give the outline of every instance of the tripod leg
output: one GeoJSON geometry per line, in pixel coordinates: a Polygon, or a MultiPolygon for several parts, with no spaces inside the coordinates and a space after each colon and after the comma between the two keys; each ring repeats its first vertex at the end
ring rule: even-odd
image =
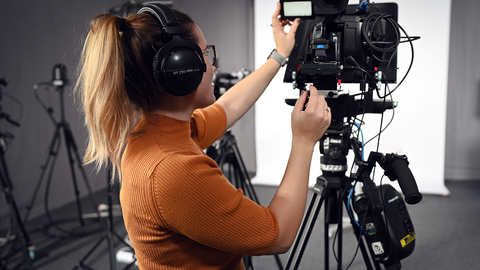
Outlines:
{"type": "Polygon", "coordinates": [[[4,152],[2,147],[0,147],[0,182],[2,187],[5,200],[11,210],[14,221],[20,230],[19,238],[22,243],[24,248],[22,249],[25,259],[27,269],[32,269],[32,261],[34,257],[33,245],[25,229],[24,224],[21,219],[19,212],[12,193],[13,187],[8,171],[7,165],[4,156],[4,152]]]}
{"type": "Polygon", "coordinates": [[[114,239],[112,234],[108,234],[109,253],[110,265],[110,269],[115,270],[116,270],[116,262],[114,254],[115,254],[114,247],[114,239]]]}
{"type": "MultiPolygon", "coordinates": [[[[79,170],[84,181],[84,183],[87,189],[89,198],[93,208],[97,211],[98,217],[101,224],[105,230],[107,229],[100,216],[100,212],[98,209],[98,205],[95,201],[93,196],[93,192],[89,183],[88,178],[83,168],[82,161],[72,133],[68,125],[65,125],[65,133],[69,155],[75,157],[72,161],[70,165],[72,172],[72,178],[74,173],[73,168],[73,164],[76,159],[77,163],[78,169],[79,170]]],[[[107,180],[107,189],[110,183],[109,177],[107,180]]],[[[111,171],[109,171],[108,174],[111,175],[111,171]]]]}
{"type": "MultiPolygon", "coordinates": [[[[26,224],[28,221],[28,219],[37,195],[45,173],[48,167],[48,165],[52,156],[56,157],[57,156],[60,144],[60,131],[58,125],[57,127],[49,147],[45,155],[44,160],[41,166],[40,165],[41,170],[37,179],[35,187],[32,194],[29,202],[26,207],[27,211],[24,218],[23,222],[26,224]]],[[[55,157],[51,166],[52,171],[55,163],[55,157]]]]}
{"type": "Polygon", "coordinates": [[[88,253],[79,261],[73,269],[82,269],[84,266],[83,262],[89,257],[102,242],[107,236],[106,232],[96,243],[88,253]]]}
{"type": "Polygon", "coordinates": [[[76,156],[78,152],[75,146],[74,147],[73,137],[70,130],[69,129],[67,124],[64,124],[64,133],[67,151],[68,156],[69,160],[69,165],[72,179],[73,183],[76,200],[77,209],[81,226],[84,226],[84,223],[82,215],[83,214],[82,209],[80,202],[80,193],[77,182],[74,168],[74,164],[75,160],[73,159],[72,155],[76,156]],[[73,154],[72,152],[73,149],[73,154]]]}
{"type": "Polygon", "coordinates": [[[109,165],[107,169],[107,194],[108,192],[107,198],[108,196],[107,202],[108,200],[109,226],[108,236],[109,244],[109,250],[110,266],[112,270],[116,270],[116,262],[114,254],[115,254],[114,247],[114,239],[113,235],[114,231],[113,226],[113,196],[110,185],[109,184],[111,177],[112,173],[111,172],[111,165],[109,165]]]}
{"type": "MultiPolygon", "coordinates": [[[[111,168],[110,164],[107,168],[107,173],[106,177],[107,183],[107,191],[108,213],[108,226],[104,226],[105,232],[103,236],[91,249],[76,265],[74,269],[85,267],[84,262],[93,252],[100,245],[103,240],[106,240],[108,246],[109,254],[110,270],[116,270],[116,262],[114,246],[114,238],[117,237],[119,241],[132,249],[132,252],[134,252],[133,248],[128,244],[126,243],[124,239],[119,236],[114,230],[113,221],[113,194],[110,185],[110,180],[112,175],[111,168]]],[[[98,219],[101,219],[100,214],[98,219]]],[[[103,226],[102,219],[101,221],[103,226]]]]}
{"type": "Polygon", "coordinates": [[[17,225],[20,230],[20,235],[17,236],[19,237],[23,247],[22,251],[25,259],[25,264],[26,269],[33,269],[33,265],[32,264],[35,257],[34,248],[34,247],[25,228],[23,223],[22,222],[15,202],[11,196],[11,194],[5,194],[5,197],[10,197],[9,202],[11,210],[12,210],[16,225],[17,225]]]}
{"type": "Polygon", "coordinates": [[[337,257],[338,263],[338,270],[342,269],[341,264],[342,266],[343,250],[343,224],[342,219],[343,215],[342,200],[343,191],[344,190],[340,189],[337,192],[337,196],[339,204],[338,205],[338,228],[337,226],[338,234],[337,257]]]}
{"type": "Polygon", "coordinates": [[[316,221],[321,207],[324,200],[323,196],[319,195],[315,192],[312,197],[310,203],[308,207],[296,238],[293,244],[284,269],[298,269],[298,265],[299,265],[307,244],[311,233],[313,229],[315,221],[316,221]],[[296,256],[297,249],[300,245],[300,250],[298,256],[296,256]],[[311,216],[312,211],[314,211],[313,216],[311,216]],[[304,236],[303,234],[306,229],[306,233],[304,236]],[[320,196],[320,198],[316,197],[320,196]]]}
{"type": "Polygon", "coordinates": [[[237,166],[239,170],[243,176],[243,181],[246,185],[245,188],[252,199],[253,200],[259,204],[260,204],[259,200],[251,182],[250,175],[249,177],[248,172],[239,151],[238,147],[234,138],[232,138],[233,142],[232,143],[232,150],[235,156],[235,160],[237,161],[237,166]]]}
{"type": "Polygon", "coordinates": [[[329,269],[329,256],[330,258],[329,250],[329,227],[330,221],[329,223],[331,207],[332,208],[329,204],[334,201],[328,199],[330,195],[331,194],[327,194],[327,199],[325,203],[324,220],[324,269],[329,269]]]}

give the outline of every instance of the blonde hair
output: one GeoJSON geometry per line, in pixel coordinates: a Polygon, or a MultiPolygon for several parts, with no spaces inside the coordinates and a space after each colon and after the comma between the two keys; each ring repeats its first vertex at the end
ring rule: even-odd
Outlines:
{"type": "MultiPolygon", "coordinates": [[[[91,23],[91,29],[86,38],[78,68],[78,78],[74,90],[81,102],[86,124],[88,131],[88,141],[84,160],[84,164],[95,163],[97,172],[110,162],[112,167],[112,182],[117,174],[121,182],[121,158],[137,116],[143,111],[151,111],[157,108],[163,91],[158,85],[153,76],[152,61],[156,52],[152,44],[162,46],[162,33],[158,23],[154,17],[148,14],[136,14],[128,16],[124,19],[111,14],[102,14],[95,17],[91,23]]],[[[185,33],[181,37],[196,43],[193,27],[195,23],[188,15],[174,10],[175,15],[185,29],[185,33]]]]}
{"type": "Polygon", "coordinates": [[[88,144],[84,158],[85,165],[96,161],[97,171],[110,160],[112,165],[112,180],[117,172],[121,176],[119,167],[123,149],[126,144],[134,120],[134,111],[126,93],[125,82],[124,57],[121,34],[118,30],[118,25],[122,19],[115,16],[104,16],[101,20],[97,18],[92,23],[92,28],[86,39],[79,66],[80,71],[75,90],[80,94],[85,116],[85,122],[89,132],[88,144]]]}

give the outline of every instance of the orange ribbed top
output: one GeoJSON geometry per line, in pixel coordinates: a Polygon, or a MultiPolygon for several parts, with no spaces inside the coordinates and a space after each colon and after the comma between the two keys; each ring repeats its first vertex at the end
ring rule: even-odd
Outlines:
{"type": "Polygon", "coordinates": [[[279,232],[278,223],[275,213],[266,207],[260,206],[244,196],[242,191],[233,187],[213,160],[202,151],[223,135],[226,127],[226,114],[221,106],[215,104],[205,109],[195,111],[190,121],[183,121],[157,114],[144,114],[134,130],[135,135],[130,138],[122,159],[122,184],[120,197],[124,220],[129,237],[135,249],[140,269],[244,269],[242,255],[264,255],[271,249],[277,240],[279,232]]]}

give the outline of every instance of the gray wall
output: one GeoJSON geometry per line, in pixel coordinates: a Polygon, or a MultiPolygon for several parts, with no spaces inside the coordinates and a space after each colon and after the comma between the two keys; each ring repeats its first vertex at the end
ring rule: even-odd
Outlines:
{"type": "MultiPolygon", "coordinates": [[[[253,72],[254,66],[254,21],[253,4],[254,0],[243,0],[239,1],[233,0],[211,0],[207,1],[191,0],[175,0],[173,7],[187,12],[201,28],[208,43],[216,45],[217,59],[217,71],[229,73],[238,71],[243,67],[253,72]]],[[[254,110],[254,106],[248,113],[232,127],[232,131],[235,136],[241,156],[250,174],[254,174],[256,170],[254,110]]]]}
{"type": "MultiPolygon", "coordinates": [[[[34,96],[33,84],[52,80],[52,67],[59,62],[68,66],[69,75],[73,78],[80,53],[83,39],[89,26],[89,19],[98,14],[108,12],[109,8],[128,2],[124,0],[57,0],[29,1],[0,0],[0,77],[8,77],[9,83],[7,87],[2,87],[4,94],[0,104],[4,112],[20,123],[21,127],[17,128],[2,122],[0,128],[2,132],[9,131],[15,138],[8,141],[8,147],[5,155],[14,189],[13,194],[23,218],[27,206],[37,185],[41,167],[54,134],[55,126],[34,96]],[[10,96],[22,103],[21,108],[10,96]]],[[[225,72],[239,71],[242,67],[253,69],[253,18],[253,4],[253,0],[217,0],[199,1],[185,0],[175,2],[173,7],[186,10],[203,30],[208,43],[216,45],[221,70],[225,72]]],[[[48,202],[52,209],[74,199],[73,181],[71,177],[64,138],[62,137],[58,157],[55,163],[48,202]]],[[[248,170],[254,172],[255,168],[253,111],[250,111],[234,128],[240,150],[247,164],[248,170]]],[[[66,120],[69,124],[79,151],[79,157],[83,157],[86,134],[82,117],[72,95],[72,82],[64,88],[66,120]]],[[[84,170],[88,178],[86,182],[77,171],[76,175],[81,197],[88,195],[85,182],[89,183],[94,191],[104,188],[107,182],[104,170],[96,174],[92,166],[86,166],[84,170]]],[[[53,87],[47,88],[40,87],[37,92],[46,105],[53,108],[55,119],[59,120],[60,91],[53,87]]],[[[31,217],[44,213],[45,189],[47,185],[47,175],[45,175],[38,191],[31,217]]],[[[73,165],[78,169],[78,162],[73,165]]]]}

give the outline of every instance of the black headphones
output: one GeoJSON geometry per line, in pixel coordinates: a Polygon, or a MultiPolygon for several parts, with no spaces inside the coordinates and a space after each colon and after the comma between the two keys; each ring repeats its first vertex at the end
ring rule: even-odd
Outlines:
{"type": "Polygon", "coordinates": [[[177,96],[184,96],[193,92],[199,85],[206,70],[206,66],[201,48],[195,43],[182,39],[179,35],[185,32],[184,27],[180,25],[174,13],[166,6],[159,4],[147,4],[138,11],[137,14],[144,13],[148,13],[152,15],[156,18],[162,29],[164,46],[158,50],[153,60],[153,74],[157,82],[167,93],[177,96]]]}

